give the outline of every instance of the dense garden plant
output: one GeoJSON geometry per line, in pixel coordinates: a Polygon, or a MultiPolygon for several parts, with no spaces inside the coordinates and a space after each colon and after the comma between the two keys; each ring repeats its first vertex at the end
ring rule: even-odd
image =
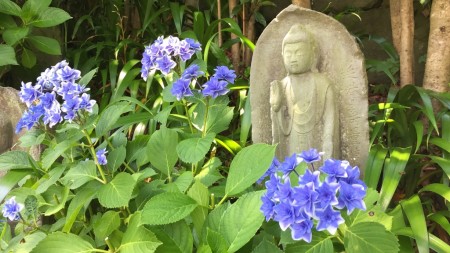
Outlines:
{"type": "Polygon", "coordinates": [[[217,66],[210,77],[203,61],[189,59],[201,50],[200,44],[190,39],[181,40],[175,37],[160,38],[144,50],[142,78],[148,78],[147,73],[161,71],[167,84],[163,92],[166,106],[157,116],[141,102],[130,97],[120,97],[109,105],[99,115],[97,105],[88,95],[86,85],[96,72],[92,71],[80,78],[80,72],[63,61],[43,72],[35,84],[23,83],[20,96],[28,107],[17,127],[17,132],[24,128],[29,130],[21,140],[23,146],[42,145],[46,148],[37,162],[23,151],[10,151],[0,156],[0,168],[7,173],[0,181],[10,192],[2,192],[1,199],[9,199],[1,208],[8,221],[2,222],[2,250],[9,252],[58,252],[62,248],[77,252],[172,252],[173,247],[183,252],[222,248],[233,253],[243,247],[258,231],[264,218],[258,209],[262,192],[252,190],[254,183],[269,166],[274,155],[274,147],[261,144],[242,149],[234,158],[229,168],[222,166],[219,158],[214,155],[216,134],[226,130],[232,117],[232,108],[228,106],[228,86],[237,76],[225,66],[217,66]],[[129,122],[119,120],[122,115],[130,116],[138,106],[148,111],[147,118],[154,118],[160,122],[159,129],[149,134],[142,134],[131,139],[127,137],[129,122]],[[231,197],[237,201],[227,202],[231,197]]]}

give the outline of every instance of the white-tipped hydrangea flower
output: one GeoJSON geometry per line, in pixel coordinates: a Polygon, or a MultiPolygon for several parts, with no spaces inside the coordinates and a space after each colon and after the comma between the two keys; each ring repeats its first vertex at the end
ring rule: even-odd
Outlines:
{"type": "Polygon", "coordinates": [[[164,38],[161,36],[156,39],[153,44],[146,46],[141,60],[142,66],[141,73],[141,77],[146,81],[148,76],[150,72],[160,70],[164,76],[169,73],[176,67],[178,59],[184,62],[188,61],[197,51],[201,51],[201,47],[199,43],[194,41],[193,39],[188,39],[180,40],[179,38],[171,36],[164,38]]]}
{"type": "Polygon", "coordinates": [[[106,152],[107,154],[106,148],[102,148],[104,149],[101,149],[96,152],[96,156],[97,158],[98,164],[102,165],[106,165],[107,163],[106,152]]]}
{"type": "Polygon", "coordinates": [[[24,208],[24,205],[16,202],[15,197],[14,195],[13,197],[12,197],[4,203],[4,205],[2,211],[3,216],[11,221],[17,220],[21,217],[19,215],[20,211],[24,208]]]}
{"type": "Polygon", "coordinates": [[[70,122],[75,119],[80,111],[85,111],[92,112],[92,108],[96,100],[90,100],[90,96],[86,93],[88,89],[75,82],[80,78],[80,71],[70,67],[68,63],[64,60],[51,67],[46,69],[37,79],[37,83],[33,86],[31,82],[27,83],[23,83],[19,95],[22,101],[27,105],[28,109],[23,115],[16,127],[16,132],[18,132],[23,128],[30,129],[42,119],[43,123],[51,127],[65,120],[70,122]]]}
{"type": "Polygon", "coordinates": [[[282,230],[290,229],[292,238],[298,240],[311,241],[314,224],[313,220],[317,221],[316,230],[321,231],[326,230],[331,234],[335,234],[340,224],[345,222],[338,209],[347,209],[347,214],[351,214],[354,209],[366,210],[364,199],[367,187],[359,178],[359,167],[351,167],[347,161],[328,159],[320,169],[315,171],[312,163],[320,160],[322,154],[313,149],[309,150],[298,155],[294,154],[288,157],[281,163],[275,158],[268,171],[257,183],[261,183],[268,175],[270,179],[265,182],[267,192],[261,197],[262,205],[260,209],[267,221],[271,219],[278,222],[282,230]],[[299,163],[305,163],[312,168],[312,172],[308,169],[300,176],[295,170],[299,163]],[[293,171],[299,178],[297,186],[291,186],[290,176],[293,171]],[[328,175],[322,182],[319,176],[321,172],[328,175]]]}

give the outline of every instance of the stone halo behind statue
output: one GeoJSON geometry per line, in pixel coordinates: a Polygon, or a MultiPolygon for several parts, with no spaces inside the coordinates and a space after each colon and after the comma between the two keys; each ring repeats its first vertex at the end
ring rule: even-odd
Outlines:
{"type": "MultiPolygon", "coordinates": [[[[354,39],[340,23],[332,18],[317,12],[292,5],[281,12],[266,28],[258,40],[252,61],[250,88],[250,95],[252,111],[252,136],[253,142],[278,143],[277,154],[278,158],[283,159],[288,153],[305,147],[289,148],[287,152],[285,146],[295,146],[297,141],[305,140],[290,140],[277,139],[277,128],[272,129],[273,122],[271,116],[274,101],[270,96],[273,81],[278,79],[282,83],[289,75],[289,71],[285,69],[282,55],[283,49],[283,41],[291,28],[296,29],[304,29],[314,37],[316,49],[319,53],[316,64],[317,70],[312,67],[310,75],[321,82],[326,83],[329,88],[324,91],[326,95],[330,88],[334,94],[335,106],[335,122],[338,126],[337,132],[333,132],[337,139],[333,142],[333,151],[328,150],[334,158],[347,160],[353,165],[364,167],[369,147],[367,113],[368,109],[367,94],[367,79],[364,64],[364,58],[354,39]]],[[[323,145],[315,148],[327,152],[323,145]]],[[[294,103],[302,103],[301,99],[297,99],[294,103]]],[[[288,115],[293,108],[287,107],[288,115]]],[[[328,101],[328,94],[323,100],[328,101]]],[[[284,102],[290,98],[286,97],[284,102]]],[[[322,92],[317,90],[313,92],[322,92]]]]}

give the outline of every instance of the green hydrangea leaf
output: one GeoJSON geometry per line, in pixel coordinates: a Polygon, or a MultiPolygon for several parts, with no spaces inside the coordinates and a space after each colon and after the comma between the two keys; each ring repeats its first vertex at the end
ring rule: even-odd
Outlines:
{"type": "Polygon", "coordinates": [[[168,192],[157,195],[149,200],[144,207],[142,211],[142,223],[152,225],[159,225],[173,223],[178,221],[184,218],[190,214],[198,205],[196,201],[189,197],[184,194],[175,192],[168,192]]]}

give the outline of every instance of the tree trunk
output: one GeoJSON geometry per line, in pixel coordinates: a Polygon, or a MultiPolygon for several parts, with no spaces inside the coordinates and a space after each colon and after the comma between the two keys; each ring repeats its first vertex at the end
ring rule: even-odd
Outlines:
{"type": "MultiPolygon", "coordinates": [[[[238,43],[234,43],[231,48],[232,60],[233,67],[237,74],[239,72],[240,58],[240,44],[238,43]]],[[[232,13],[233,9],[237,6],[237,0],[229,0],[228,5],[229,3],[229,15],[237,21],[237,17],[232,17],[232,13]]],[[[238,36],[232,33],[231,34],[231,40],[236,39],[239,37],[238,36]]]]}
{"type": "Polygon", "coordinates": [[[400,52],[401,46],[401,41],[400,37],[401,33],[401,27],[400,10],[401,2],[398,0],[390,0],[390,11],[391,27],[393,44],[398,54],[400,52]]]}
{"type": "Polygon", "coordinates": [[[311,1],[309,0],[292,0],[292,4],[297,5],[301,7],[311,9],[311,1]]]}
{"type": "Polygon", "coordinates": [[[428,44],[427,57],[424,79],[423,83],[423,87],[434,91],[441,92],[450,91],[449,87],[450,77],[450,2],[447,0],[433,0],[432,4],[430,20],[430,31],[428,44]]]}
{"type": "Polygon", "coordinates": [[[414,17],[413,0],[401,0],[400,18],[401,20],[401,48],[399,52],[400,60],[400,84],[402,87],[406,85],[414,83],[414,17]]]}
{"type": "Polygon", "coordinates": [[[400,58],[400,85],[403,86],[414,83],[414,17],[413,0],[390,0],[390,12],[392,36],[393,44],[400,58]]]}
{"type": "MultiPolygon", "coordinates": [[[[256,18],[255,20],[256,15],[255,14],[258,10],[257,4],[256,4],[252,2],[251,5],[250,10],[247,15],[249,17],[246,23],[247,25],[246,34],[244,34],[248,39],[254,43],[255,41],[255,26],[256,18]]],[[[251,65],[252,53],[251,49],[249,47],[245,47],[244,57],[245,67],[247,67],[251,65]]]]}

